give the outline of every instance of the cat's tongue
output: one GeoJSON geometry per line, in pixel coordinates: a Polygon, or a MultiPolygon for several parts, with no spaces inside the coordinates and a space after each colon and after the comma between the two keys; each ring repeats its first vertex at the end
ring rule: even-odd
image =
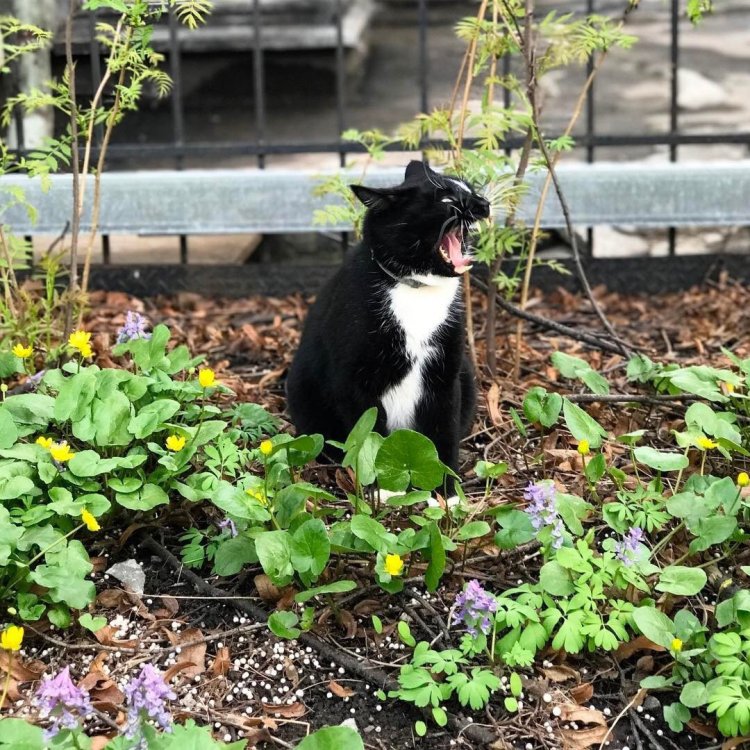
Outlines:
{"type": "Polygon", "coordinates": [[[452,232],[445,235],[441,242],[441,246],[448,255],[451,263],[457,273],[463,273],[471,267],[472,262],[470,257],[463,256],[461,239],[457,233],[452,232]]]}

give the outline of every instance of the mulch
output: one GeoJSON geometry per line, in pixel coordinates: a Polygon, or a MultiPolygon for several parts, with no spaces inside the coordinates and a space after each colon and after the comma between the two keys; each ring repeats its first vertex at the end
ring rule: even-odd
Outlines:
{"type": "MultiPolygon", "coordinates": [[[[482,730],[470,729],[458,706],[452,706],[456,721],[442,730],[432,725],[424,741],[412,733],[420,712],[396,701],[383,702],[376,694],[381,686],[353,664],[367,657],[371,666],[391,676],[407,654],[393,632],[400,617],[408,611],[416,638],[433,639],[438,628],[435,612],[446,621],[456,591],[472,576],[498,591],[533,575],[538,558],[533,548],[503,552],[475,549],[464,567],[456,565],[438,592],[430,597],[416,580],[410,593],[389,598],[362,578],[362,588],[343,600],[340,612],[320,611],[312,634],[343,658],[330,660],[308,643],[278,641],[246,611],[273,609],[277,600],[257,569],[231,579],[208,579],[228,597],[219,601],[199,592],[186,573],[170,563],[170,552],[179,554],[179,535],[193,522],[187,512],[171,512],[157,524],[144,518],[145,529],[116,530],[90,541],[99,596],[91,612],[107,616],[108,626],[95,635],[77,627],[63,634],[38,622],[25,650],[26,682],[20,680],[11,710],[16,715],[34,715],[28,681],[69,662],[74,676],[89,686],[98,709],[112,722],[122,719],[122,684],[146,657],[173,677],[175,716],[213,725],[218,739],[246,738],[259,747],[291,747],[313,728],[354,719],[369,749],[484,747],[481,737],[492,737],[494,750],[598,747],[602,736],[591,732],[621,714],[637,690],[635,656],[615,666],[612,660],[596,654],[561,660],[555,654],[525,685],[524,709],[516,716],[504,712],[501,696],[471,722],[482,730]],[[105,571],[114,560],[139,559],[147,574],[146,594],[126,592],[105,571]],[[375,611],[387,625],[381,637],[374,634],[369,618],[375,611]]],[[[284,375],[298,343],[309,300],[297,294],[286,298],[210,299],[188,293],[142,300],[120,293],[95,292],[87,322],[102,365],[129,308],[144,313],[152,324],[166,323],[176,340],[202,355],[239,400],[257,402],[284,419],[284,375]]],[[[492,491],[490,503],[517,501],[528,482],[551,474],[571,492],[583,493],[580,458],[566,433],[554,429],[544,435],[520,435],[511,415],[535,384],[571,395],[586,392],[580,384],[562,380],[549,362],[555,350],[586,359],[609,380],[613,393],[648,393],[625,381],[625,357],[598,350],[537,326],[524,324],[519,377],[515,380],[516,321],[501,312],[497,331],[498,373],[493,379],[481,372],[482,389],[474,431],[461,448],[466,492],[482,495],[485,484],[470,471],[477,460],[507,461],[511,468],[492,491]]],[[[624,296],[597,289],[594,294],[620,336],[636,350],[662,362],[727,366],[723,346],[743,357],[750,357],[750,308],[747,288],[725,277],[718,283],[672,295],[624,296]]],[[[717,745],[710,727],[697,726],[677,737],[663,725],[658,697],[626,710],[605,742],[607,748],[669,750],[717,745]]],[[[645,427],[664,439],[679,420],[684,404],[647,402],[626,410],[622,404],[592,403],[586,408],[610,430],[624,432],[645,427]]],[[[529,310],[584,332],[600,329],[586,298],[562,290],[533,296],[529,310]]],[[[472,299],[479,361],[484,361],[484,299],[478,291],[472,299]]],[[[333,486],[346,480],[334,467],[311,468],[310,478],[333,486]]],[[[103,743],[108,731],[106,723],[94,721],[91,732],[103,743]]]]}

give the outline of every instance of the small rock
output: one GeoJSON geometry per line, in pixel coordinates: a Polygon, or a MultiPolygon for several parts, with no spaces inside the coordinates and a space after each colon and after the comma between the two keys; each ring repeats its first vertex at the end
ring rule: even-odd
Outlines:
{"type": "Polygon", "coordinates": [[[133,559],[129,559],[112,566],[105,572],[129,587],[137,594],[141,595],[144,591],[146,577],[144,572],[139,563],[133,559]]]}
{"type": "Polygon", "coordinates": [[[659,709],[661,705],[659,700],[654,696],[650,695],[644,700],[643,707],[644,709],[650,711],[654,711],[659,709]]]}
{"type": "Polygon", "coordinates": [[[678,105],[680,109],[694,111],[722,106],[728,103],[728,96],[724,89],[718,84],[696,71],[681,67],[678,71],[678,105]]]}

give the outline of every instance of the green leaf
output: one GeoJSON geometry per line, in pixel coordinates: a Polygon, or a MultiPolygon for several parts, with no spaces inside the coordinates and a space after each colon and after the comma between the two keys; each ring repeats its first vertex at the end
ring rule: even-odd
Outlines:
{"type": "Polygon", "coordinates": [[[316,732],[308,736],[297,746],[296,750],[364,750],[364,744],[357,732],[348,727],[338,726],[334,727],[327,727],[316,732]]]}
{"type": "Polygon", "coordinates": [[[400,619],[397,626],[398,633],[401,640],[405,645],[412,647],[412,648],[416,646],[416,641],[411,632],[408,623],[400,619]]]}
{"type": "Polygon", "coordinates": [[[506,462],[495,463],[479,460],[475,466],[475,472],[478,478],[495,479],[505,474],[509,467],[506,462]]]}
{"type": "Polygon", "coordinates": [[[213,560],[213,569],[216,574],[222,576],[229,576],[236,575],[247,565],[258,561],[255,546],[252,541],[241,534],[236,537],[227,539],[219,543],[216,549],[213,560]]]}
{"type": "Polygon", "coordinates": [[[682,733],[684,726],[691,718],[691,713],[687,707],[678,702],[669,705],[665,705],[663,709],[664,718],[671,730],[676,733],[682,733]]]}
{"type": "Polygon", "coordinates": [[[46,553],[46,564],[40,565],[28,575],[34,582],[49,589],[48,595],[53,602],[63,602],[74,609],[84,609],[93,599],[95,595],[95,588],[93,582],[85,580],[84,576],[88,575],[93,567],[83,546],[79,540],[73,540],[68,543],[67,547],[46,553]]]}
{"type": "Polygon", "coordinates": [[[160,505],[169,504],[169,497],[163,489],[157,485],[152,483],[146,483],[138,491],[127,493],[116,493],[115,497],[120,506],[133,510],[148,511],[160,505]]]}
{"type": "Polygon", "coordinates": [[[687,467],[689,463],[688,457],[684,454],[657,450],[649,446],[639,446],[634,449],[635,459],[640,463],[658,471],[678,471],[687,467]]]}
{"type": "Polygon", "coordinates": [[[551,427],[557,423],[563,403],[560,395],[556,393],[549,393],[542,387],[537,386],[530,389],[526,395],[523,402],[523,409],[525,417],[532,423],[538,423],[547,428],[551,427]]]}
{"type": "Polygon", "coordinates": [[[80,625],[94,633],[101,629],[107,625],[107,618],[100,616],[94,617],[88,613],[83,613],[78,620],[80,625]]]}
{"type": "Polygon", "coordinates": [[[389,435],[383,442],[375,460],[375,468],[381,488],[398,492],[405,491],[411,484],[419,489],[430,490],[434,489],[442,483],[445,472],[445,468],[439,458],[434,444],[426,437],[411,430],[397,430],[389,435]]]}
{"type": "Polygon", "coordinates": [[[438,586],[446,567],[446,554],[440,530],[433,521],[429,526],[430,540],[430,561],[425,572],[425,584],[428,591],[432,592],[436,590],[438,586]]]}
{"type": "Polygon", "coordinates": [[[291,542],[291,561],[295,571],[299,573],[304,573],[308,571],[315,577],[319,576],[325,568],[330,556],[331,546],[326,527],[322,520],[314,518],[304,522],[293,534],[291,542]]]}
{"type": "Polygon", "coordinates": [[[470,540],[480,538],[489,534],[491,530],[489,524],[485,521],[474,521],[461,526],[455,536],[456,541],[461,542],[470,540]]]}
{"type": "Polygon", "coordinates": [[[74,422],[82,419],[84,415],[88,413],[88,409],[95,396],[96,390],[96,375],[92,368],[84,368],[78,373],[64,380],[55,401],[54,418],[59,423],[70,420],[74,422]]]}
{"type": "Polygon", "coordinates": [[[518,697],[521,695],[523,688],[522,682],[519,674],[515,672],[512,672],[510,677],[509,684],[512,696],[518,697]]]}
{"type": "Polygon", "coordinates": [[[9,449],[15,444],[18,438],[18,431],[11,415],[4,407],[0,406],[0,449],[9,449]]]}
{"type": "Polygon", "coordinates": [[[21,436],[25,436],[37,432],[44,432],[47,428],[54,415],[54,399],[47,395],[36,393],[29,393],[8,397],[3,404],[3,409],[12,416],[21,436]]]}
{"type": "Polygon", "coordinates": [[[657,591],[683,596],[692,596],[700,592],[706,584],[707,580],[707,573],[701,568],[693,568],[685,566],[678,566],[674,565],[666,567],[662,572],[658,582],[655,587],[657,591]]]}
{"type": "Polygon", "coordinates": [[[448,720],[448,716],[445,710],[439,706],[437,707],[432,707],[432,714],[433,718],[438,726],[443,727],[447,726],[448,720]]]}
{"type": "Polygon", "coordinates": [[[716,515],[700,519],[694,524],[690,524],[690,530],[697,538],[692,540],[689,547],[690,554],[705,550],[714,545],[719,544],[725,541],[733,534],[737,527],[737,520],[733,517],[716,515]]]}
{"type": "Polygon", "coordinates": [[[0,735],[0,747],[4,750],[43,750],[46,744],[43,734],[42,728],[29,723],[23,719],[7,718],[2,719],[2,732],[0,735]]]}
{"type": "Polygon", "coordinates": [[[382,621],[378,616],[373,614],[371,617],[373,628],[377,634],[381,634],[383,631],[383,625],[382,621]]]}
{"type": "Polygon", "coordinates": [[[569,597],[575,590],[569,571],[557,562],[553,560],[544,564],[540,570],[539,577],[541,589],[555,596],[569,597]]]}
{"type": "Polygon", "coordinates": [[[494,536],[494,543],[501,549],[513,549],[534,539],[536,533],[532,525],[528,514],[515,508],[500,507],[494,515],[501,530],[494,536]]]}
{"type": "Polygon", "coordinates": [[[256,538],[256,550],[259,560],[264,571],[276,586],[286,586],[293,578],[294,570],[291,559],[291,546],[289,533],[285,531],[269,531],[259,534],[256,538]]]}
{"type": "Polygon", "coordinates": [[[692,681],[684,685],[680,694],[680,702],[689,708],[697,708],[707,704],[709,697],[709,693],[705,684],[697,681],[692,681]]]}
{"type": "Polygon", "coordinates": [[[604,475],[606,471],[606,461],[604,455],[601,453],[597,453],[592,459],[587,462],[585,470],[585,475],[588,481],[592,484],[596,484],[604,475]]]}
{"type": "Polygon", "coordinates": [[[142,439],[151,435],[173,416],[176,414],[180,407],[179,402],[169,399],[158,399],[142,407],[137,414],[129,421],[128,430],[136,439],[142,439]]]}
{"type": "Polygon", "coordinates": [[[420,737],[424,737],[427,733],[427,726],[424,721],[420,720],[416,721],[414,726],[415,734],[420,737]]]}
{"type": "Polygon", "coordinates": [[[671,644],[674,637],[675,627],[672,621],[667,615],[653,607],[641,606],[634,610],[632,616],[635,623],[641,633],[655,643],[666,648],[671,648],[671,644]]]}
{"type": "Polygon", "coordinates": [[[358,538],[366,542],[372,549],[385,555],[393,544],[395,540],[395,536],[386,530],[384,526],[377,521],[365,515],[357,514],[351,520],[350,528],[353,534],[358,538]]]}
{"type": "Polygon", "coordinates": [[[592,448],[599,448],[607,434],[602,426],[581,408],[564,397],[563,402],[563,414],[566,426],[571,433],[578,441],[587,440],[592,448]]]}
{"type": "Polygon", "coordinates": [[[302,604],[317,596],[327,595],[325,594],[345,593],[351,591],[357,588],[356,582],[349,580],[342,580],[320,586],[300,592],[295,595],[295,602],[302,604]]]}
{"type": "Polygon", "coordinates": [[[512,696],[508,696],[504,698],[504,707],[509,713],[513,713],[517,712],[519,707],[517,698],[512,696]]]}
{"type": "Polygon", "coordinates": [[[297,626],[299,619],[295,613],[287,611],[278,611],[271,614],[268,618],[268,625],[270,630],[278,637],[291,640],[299,637],[301,631],[297,626]]]}

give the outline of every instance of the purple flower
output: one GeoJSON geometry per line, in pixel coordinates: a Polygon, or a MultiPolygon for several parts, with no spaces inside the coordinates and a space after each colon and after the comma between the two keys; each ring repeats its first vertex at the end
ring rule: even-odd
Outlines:
{"type": "Polygon", "coordinates": [[[74,710],[82,719],[93,710],[87,692],[77,687],[70,678],[69,667],[66,666],[56,677],[45,679],[37,688],[35,695],[35,702],[40,709],[39,714],[41,718],[51,717],[53,723],[44,733],[45,740],[51,740],[62,728],[71,729],[78,727],[78,720],[73,714],[74,710]]]}
{"type": "Polygon", "coordinates": [[[552,526],[552,549],[559,549],[563,543],[563,525],[556,508],[555,497],[556,492],[554,486],[550,483],[530,483],[524,493],[524,498],[529,502],[524,511],[529,515],[533,528],[537,531],[546,526],[552,526]]]}
{"type": "Polygon", "coordinates": [[[457,610],[454,614],[454,624],[461,622],[465,625],[469,634],[473,636],[477,635],[479,630],[486,635],[491,631],[491,614],[497,612],[497,601],[495,597],[484,589],[477,580],[470,580],[463,591],[459,593],[456,599],[457,610]]]}
{"type": "Polygon", "coordinates": [[[131,738],[135,737],[141,730],[141,723],[145,720],[151,719],[162,729],[167,732],[171,731],[172,719],[165,701],[175,699],[176,695],[165,682],[162,673],[149,664],[145,664],[142,668],[140,675],[129,682],[124,688],[128,706],[128,712],[125,736],[131,738]]]}
{"type": "Polygon", "coordinates": [[[146,332],[147,321],[145,317],[138,312],[128,311],[126,315],[126,319],[124,325],[119,329],[117,337],[117,343],[120,344],[128,342],[132,340],[141,338],[146,339],[150,338],[151,334],[146,332]]]}
{"type": "Polygon", "coordinates": [[[223,530],[228,529],[232,538],[238,536],[238,531],[236,525],[231,518],[227,518],[223,520],[218,522],[218,528],[223,530]]]}
{"type": "Polygon", "coordinates": [[[632,527],[623,537],[622,541],[618,542],[615,547],[615,554],[617,558],[627,566],[632,565],[638,551],[639,545],[644,540],[644,533],[642,529],[638,527],[632,527]]]}

